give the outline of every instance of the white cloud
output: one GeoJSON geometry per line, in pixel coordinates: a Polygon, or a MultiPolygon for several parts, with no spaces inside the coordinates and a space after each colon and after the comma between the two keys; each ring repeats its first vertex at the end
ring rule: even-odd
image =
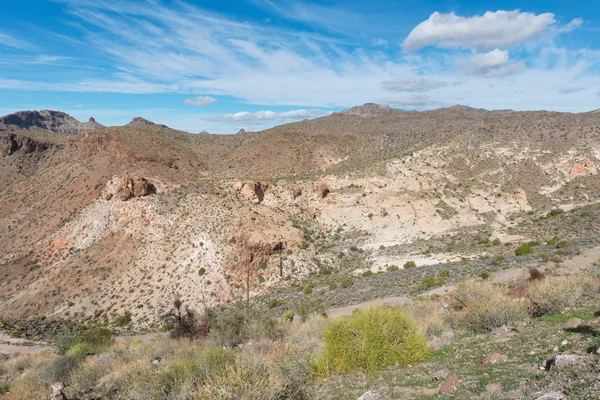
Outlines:
{"type": "Polygon", "coordinates": [[[478,15],[471,17],[462,17],[453,13],[445,14],[435,12],[427,19],[414,28],[404,42],[403,47],[405,51],[415,51],[428,46],[435,46],[445,48],[457,48],[476,49],[480,51],[485,51],[500,47],[512,46],[523,42],[543,32],[556,21],[553,13],[545,13],[537,15],[528,12],[512,11],[500,11],[493,12],[488,11],[483,15],[478,15]]]}
{"type": "Polygon", "coordinates": [[[509,52],[505,50],[495,49],[487,53],[477,54],[472,56],[468,62],[459,62],[459,66],[462,64],[465,74],[484,77],[500,77],[518,72],[524,69],[524,64],[521,62],[510,62],[509,52]]]}
{"type": "Polygon", "coordinates": [[[582,91],[586,89],[586,87],[582,86],[567,86],[569,87],[564,87],[559,89],[559,93],[562,94],[570,94],[582,91]]]}
{"type": "Polygon", "coordinates": [[[581,26],[584,22],[582,18],[577,18],[573,20],[568,24],[560,28],[559,29],[559,33],[568,33],[581,26]]]}
{"type": "Polygon", "coordinates": [[[204,106],[215,103],[217,101],[215,98],[207,96],[199,96],[192,99],[185,99],[184,104],[196,106],[204,106]]]}
{"type": "Polygon", "coordinates": [[[6,46],[16,48],[26,48],[30,47],[28,43],[24,41],[15,38],[6,34],[4,34],[0,32],[0,46],[6,46]]]}
{"type": "Polygon", "coordinates": [[[389,80],[382,82],[381,87],[385,90],[392,92],[423,92],[431,90],[448,86],[447,82],[431,80],[426,79],[422,77],[417,78],[411,78],[395,79],[389,80]]]}
{"type": "Polygon", "coordinates": [[[208,121],[215,122],[236,123],[259,124],[276,120],[297,120],[314,118],[326,115],[327,113],[321,110],[315,109],[299,109],[284,112],[262,111],[255,112],[253,113],[244,111],[233,114],[207,116],[203,118],[208,121]]]}

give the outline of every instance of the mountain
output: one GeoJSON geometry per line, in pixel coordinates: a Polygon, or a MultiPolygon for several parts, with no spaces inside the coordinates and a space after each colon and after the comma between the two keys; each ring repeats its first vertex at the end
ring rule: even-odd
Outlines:
{"type": "Polygon", "coordinates": [[[362,117],[378,117],[401,113],[405,111],[397,109],[372,103],[367,103],[360,106],[353,107],[339,112],[334,114],[349,115],[354,115],[362,117]]]}
{"type": "Polygon", "coordinates": [[[0,117],[0,131],[31,130],[45,130],[53,132],[68,134],[76,134],[82,131],[89,131],[104,128],[92,118],[86,123],[82,123],[69,115],[59,111],[43,110],[41,111],[22,111],[2,117],[0,117]]]}
{"type": "MultiPolygon", "coordinates": [[[[80,124],[62,112],[18,113],[3,118],[0,140],[0,261],[0,319],[39,315],[78,320],[85,318],[108,322],[127,311],[137,326],[159,327],[161,315],[176,295],[196,309],[232,303],[243,296],[246,279],[251,279],[251,296],[318,277],[354,277],[361,296],[372,292],[361,276],[365,268],[382,269],[411,260],[431,264],[466,258],[478,260],[461,268],[464,274],[480,273],[488,253],[505,247],[471,246],[495,237],[512,245],[524,240],[548,240],[557,235],[554,230],[526,231],[536,223],[556,221],[545,217],[553,209],[585,206],[600,201],[600,121],[595,114],[573,114],[540,111],[497,113],[459,108],[422,112],[406,112],[369,104],[326,117],[278,126],[264,131],[234,135],[192,134],[145,122],[94,130],[94,135],[65,135],[66,128],[80,124]]],[[[585,236],[594,225],[584,218],[561,231],[564,239],[585,236]]],[[[321,303],[347,300],[322,295],[321,303]]],[[[327,284],[320,283],[315,293],[327,293],[327,284]]],[[[426,276],[413,277],[415,286],[426,276]]]]}

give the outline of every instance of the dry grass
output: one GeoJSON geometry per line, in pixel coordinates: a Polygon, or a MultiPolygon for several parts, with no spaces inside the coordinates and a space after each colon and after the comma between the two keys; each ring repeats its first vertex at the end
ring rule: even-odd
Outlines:
{"type": "Polygon", "coordinates": [[[512,299],[506,295],[505,288],[488,282],[474,281],[470,281],[462,284],[458,287],[453,296],[456,308],[460,311],[457,317],[457,321],[459,325],[471,330],[484,332],[498,328],[504,325],[513,326],[524,322],[528,317],[529,307],[526,302],[512,299]]]}
{"type": "Polygon", "coordinates": [[[574,275],[565,277],[552,277],[540,282],[534,283],[529,297],[532,304],[532,310],[535,316],[551,315],[560,313],[576,305],[582,297],[597,297],[600,287],[600,281],[596,278],[586,275],[574,275]]]}

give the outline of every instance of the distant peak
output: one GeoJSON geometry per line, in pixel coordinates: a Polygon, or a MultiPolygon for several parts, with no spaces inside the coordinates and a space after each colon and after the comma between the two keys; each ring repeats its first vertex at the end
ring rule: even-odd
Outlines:
{"type": "Polygon", "coordinates": [[[90,123],[83,123],[63,112],[51,110],[42,110],[40,111],[20,111],[0,118],[0,131],[21,130],[42,130],[68,134],[76,134],[83,130],[87,131],[98,128],[103,126],[94,121],[90,123]]]}
{"type": "Polygon", "coordinates": [[[235,134],[244,134],[246,133],[245,129],[241,129],[235,134]]]}
{"type": "Polygon", "coordinates": [[[141,117],[134,117],[127,125],[127,126],[131,126],[148,125],[156,125],[153,122],[148,120],[141,117]]]}
{"type": "Polygon", "coordinates": [[[377,117],[390,115],[392,114],[403,113],[404,111],[386,106],[381,105],[373,103],[366,103],[363,105],[354,107],[341,111],[335,114],[350,115],[355,115],[363,117],[377,117]]]}
{"type": "Polygon", "coordinates": [[[94,118],[92,117],[90,117],[88,122],[96,122],[94,118]]]}

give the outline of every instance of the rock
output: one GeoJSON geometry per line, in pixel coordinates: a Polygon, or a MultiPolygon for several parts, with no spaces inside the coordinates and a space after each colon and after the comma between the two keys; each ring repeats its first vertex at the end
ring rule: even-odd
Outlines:
{"type": "Polygon", "coordinates": [[[102,194],[104,199],[109,200],[115,195],[120,201],[126,201],[133,197],[141,197],[146,196],[154,192],[155,189],[153,185],[144,178],[136,175],[132,177],[129,174],[123,173],[115,187],[113,181],[108,182],[102,194]]]}
{"type": "Polygon", "coordinates": [[[550,392],[548,393],[536,398],[535,400],[560,400],[565,399],[565,397],[563,393],[559,392],[550,392]]]}
{"type": "Polygon", "coordinates": [[[579,364],[584,360],[585,356],[570,354],[565,355],[558,355],[553,359],[547,361],[546,365],[546,369],[551,369],[559,367],[564,367],[571,366],[579,364]]]}
{"type": "Polygon", "coordinates": [[[597,317],[590,320],[586,321],[585,320],[585,325],[589,326],[593,326],[600,325],[600,317],[597,317]]]}
{"type": "Polygon", "coordinates": [[[563,328],[564,329],[573,329],[579,327],[582,323],[583,322],[581,319],[577,318],[572,318],[570,319],[564,323],[563,328]]]}
{"type": "Polygon", "coordinates": [[[320,182],[318,185],[318,190],[321,198],[326,198],[327,196],[330,192],[330,190],[325,182],[320,182]]]}
{"type": "Polygon", "coordinates": [[[369,391],[365,393],[356,400],[388,400],[389,398],[373,390],[369,390],[369,391]]]}
{"type": "Polygon", "coordinates": [[[306,208],[306,212],[309,217],[313,219],[316,217],[316,211],[314,207],[310,207],[310,206],[306,208]]]}
{"type": "Polygon", "coordinates": [[[508,359],[507,357],[498,353],[493,353],[493,354],[483,360],[482,359],[481,365],[493,365],[493,364],[506,362],[508,359]]]}
{"type": "Polygon", "coordinates": [[[251,201],[255,203],[260,203],[263,201],[265,194],[269,187],[269,183],[265,182],[238,182],[233,185],[234,190],[238,196],[246,200],[251,201]]]}
{"type": "Polygon", "coordinates": [[[301,196],[303,192],[302,187],[297,187],[292,189],[292,195],[294,199],[295,199],[301,196]]]}
{"type": "Polygon", "coordinates": [[[526,328],[523,326],[517,326],[515,329],[516,332],[520,333],[524,333],[526,332],[526,328]]]}
{"type": "Polygon", "coordinates": [[[59,382],[57,382],[51,385],[52,393],[52,398],[54,399],[67,400],[67,398],[63,391],[65,387],[63,383],[59,382]]]}
{"type": "Polygon", "coordinates": [[[458,377],[455,373],[451,372],[448,376],[440,388],[439,393],[443,394],[447,394],[452,393],[457,390],[460,386],[460,381],[458,377]]]}
{"type": "Polygon", "coordinates": [[[510,329],[505,326],[501,326],[503,327],[496,328],[491,331],[490,334],[491,337],[497,339],[501,339],[509,337],[512,333],[510,329]]]}
{"type": "Polygon", "coordinates": [[[486,385],[486,389],[487,393],[492,394],[497,394],[502,392],[502,388],[500,384],[498,383],[493,383],[486,385]]]}

